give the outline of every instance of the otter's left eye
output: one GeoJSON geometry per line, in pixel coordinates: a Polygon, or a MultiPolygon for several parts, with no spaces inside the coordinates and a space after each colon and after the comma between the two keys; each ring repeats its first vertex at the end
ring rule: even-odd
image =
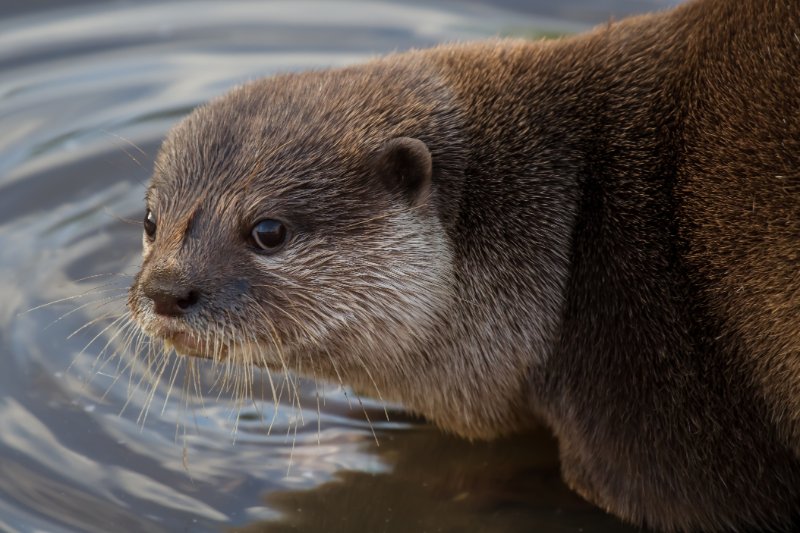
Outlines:
{"type": "Polygon", "coordinates": [[[157,226],[155,216],[149,208],[146,212],[143,222],[144,231],[149,239],[152,240],[155,236],[157,226]]]}
{"type": "Polygon", "coordinates": [[[254,241],[261,249],[271,252],[277,251],[285,242],[287,235],[287,230],[285,225],[280,221],[272,219],[266,219],[257,223],[253,228],[251,234],[254,241]]]}

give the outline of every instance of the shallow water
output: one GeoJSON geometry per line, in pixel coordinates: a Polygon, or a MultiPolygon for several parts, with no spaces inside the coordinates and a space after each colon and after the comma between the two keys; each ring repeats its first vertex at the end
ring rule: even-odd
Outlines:
{"type": "MultiPolygon", "coordinates": [[[[158,144],[169,127],[198,104],[240,82],[276,72],[355,62],[378,53],[447,41],[513,33],[527,35],[573,32],[615,14],[667,6],[667,0],[524,2],[505,1],[503,10],[483,4],[444,3],[437,7],[410,3],[248,2],[162,3],[87,2],[64,10],[59,2],[28,4],[0,1],[0,308],[0,528],[5,531],[229,531],[561,531],[618,531],[626,528],[568,491],[560,481],[554,443],[543,433],[490,444],[471,444],[443,434],[387,405],[388,422],[381,402],[357,398],[336,386],[298,380],[299,394],[289,394],[288,378],[276,377],[276,386],[283,390],[277,411],[271,401],[236,406],[226,391],[215,390],[211,365],[197,362],[204,386],[201,395],[185,394],[180,371],[170,394],[170,379],[136,387],[147,370],[131,350],[106,363],[125,340],[112,320],[123,311],[126,286],[138,263],[144,188],[158,144]],[[148,400],[152,402],[146,421],[140,417],[148,400]]],[[[268,385],[257,375],[254,396],[271,398],[268,385]]]]}

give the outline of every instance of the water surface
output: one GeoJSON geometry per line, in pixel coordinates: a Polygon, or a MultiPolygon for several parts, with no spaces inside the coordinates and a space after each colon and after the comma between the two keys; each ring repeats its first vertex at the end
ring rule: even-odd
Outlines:
{"type": "Polygon", "coordinates": [[[144,187],[160,140],[168,129],[195,106],[241,82],[277,72],[351,63],[388,51],[501,34],[548,34],[578,31],[610,15],[665,6],[669,1],[622,1],[502,2],[503,8],[451,2],[441,4],[328,2],[95,2],[0,3],[0,313],[0,529],[6,531],[351,531],[355,532],[492,531],[622,531],[625,527],[571,493],[560,481],[555,446],[545,432],[500,442],[472,444],[447,436],[391,407],[370,399],[356,397],[341,387],[276,376],[280,408],[273,409],[269,384],[257,374],[253,396],[268,400],[236,405],[229,392],[214,389],[214,370],[200,362],[201,393],[186,394],[181,370],[150,389],[142,359],[134,347],[109,360],[126,342],[114,320],[123,312],[126,287],[139,262],[144,187]],[[152,404],[146,420],[141,419],[146,403],[152,404]]]}

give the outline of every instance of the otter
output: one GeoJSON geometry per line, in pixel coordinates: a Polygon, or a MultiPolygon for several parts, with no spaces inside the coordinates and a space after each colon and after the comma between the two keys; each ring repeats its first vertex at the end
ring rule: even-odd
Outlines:
{"type": "Polygon", "coordinates": [[[352,67],[280,75],[241,86],[195,110],[169,133],[158,155],[146,198],[143,263],[129,293],[130,314],[145,334],[172,343],[179,353],[324,377],[395,400],[449,432],[474,440],[516,433],[543,421],[558,438],[564,480],[586,499],[629,522],[661,530],[790,529],[800,511],[800,3],[786,0],[696,0],[665,12],[612,22],[583,35],[547,41],[493,40],[398,53],[352,67]]]}

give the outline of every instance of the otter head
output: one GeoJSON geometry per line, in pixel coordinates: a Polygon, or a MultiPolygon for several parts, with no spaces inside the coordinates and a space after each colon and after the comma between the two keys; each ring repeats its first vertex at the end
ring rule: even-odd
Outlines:
{"type": "Polygon", "coordinates": [[[437,83],[420,83],[419,72],[383,72],[387,67],[377,66],[283,76],[246,85],[198,109],[171,131],[160,151],[146,196],[142,265],[129,292],[129,309],[134,320],[147,335],[171,344],[181,354],[312,375],[374,390],[376,375],[403,388],[401,381],[413,379],[413,371],[400,362],[405,353],[417,353],[436,333],[452,302],[453,254],[448,234],[460,168],[459,143],[454,135],[442,136],[444,128],[454,129],[456,117],[437,83]]]}

